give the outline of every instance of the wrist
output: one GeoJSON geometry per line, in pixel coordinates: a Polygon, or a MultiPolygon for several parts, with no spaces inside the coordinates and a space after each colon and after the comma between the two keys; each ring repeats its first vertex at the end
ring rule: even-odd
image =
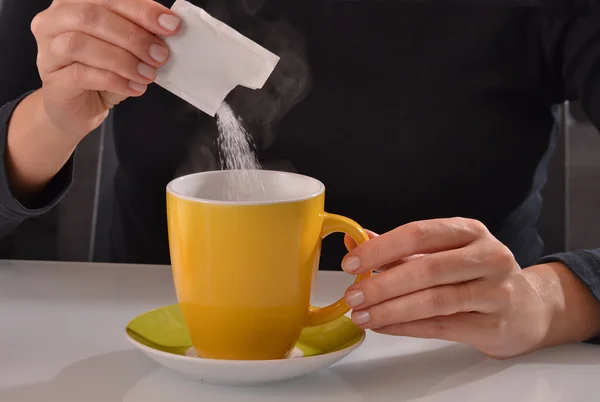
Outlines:
{"type": "Polygon", "coordinates": [[[16,198],[27,204],[31,198],[36,196],[66,163],[80,140],[77,136],[65,133],[54,125],[47,115],[43,106],[42,93],[38,90],[23,99],[15,109],[9,121],[4,163],[10,188],[16,198]]]}
{"type": "Polygon", "coordinates": [[[600,335],[600,304],[585,285],[575,275],[568,267],[558,261],[553,263],[542,264],[523,269],[523,274],[542,300],[545,307],[543,321],[546,326],[546,334],[542,341],[540,348],[553,346],[561,344],[584,341],[600,335]]]}
{"type": "Polygon", "coordinates": [[[61,125],[56,123],[49,112],[46,106],[46,100],[44,96],[44,88],[40,88],[28,97],[30,102],[35,105],[34,110],[35,127],[44,127],[44,132],[46,136],[56,141],[63,143],[68,146],[74,147],[86,137],[92,130],[81,129],[75,125],[71,125],[70,127],[64,127],[61,125]]]}

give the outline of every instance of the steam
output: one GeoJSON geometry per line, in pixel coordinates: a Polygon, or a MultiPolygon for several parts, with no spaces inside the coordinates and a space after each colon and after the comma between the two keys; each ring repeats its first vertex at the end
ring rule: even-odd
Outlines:
{"type": "MultiPolygon", "coordinates": [[[[262,89],[252,90],[242,87],[235,88],[226,99],[233,111],[240,116],[246,129],[253,138],[258,149],[267,148],[274,142],[280,121],[292,108],[306,97],[312,87],[312,77],[307,58],[305,38],[287,19],[288,0],[207,0],[204,4],[200,4],[207,12],[280,57],[280,61],[262,89]]],[[[207,138],[215,139],[216,135],[216,127],[213,121],[201,126],[189,148],[190,152],[188,159],[179,170],[178,175],[205,170],[211,170],[215,168],[216,157],[207,158],[207,138]]]]}

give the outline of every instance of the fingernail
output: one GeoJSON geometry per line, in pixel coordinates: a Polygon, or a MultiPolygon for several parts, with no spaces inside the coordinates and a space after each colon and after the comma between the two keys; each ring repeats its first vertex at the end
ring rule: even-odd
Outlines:
{"type": "Polygon", "coordinates": [[[140,75],[146,78],[153,80],[156,78],[157,70],[153,67],[145,63],[142,62],[138,64],[138,66],[137,70],[140,75]]]}
{"type": "Polygon", "coordinates": [[[147,87],[146,85],[141,84],[131,81],[129,83],[129,88],[136,92],[140,93],[144,93],[147,87]]]}
{"type": "Polygon", "coordinates": [[[342,264],[342,269],[347,272],[351,273],[357,271],[360,267],[360,260],[358,257],[352,256],[353,257],[348,257],[343,259],[342,264]]]}
{"type": "Polygon", "coordinates": [[[159,16],[158,21],[159,25],[163,28],[170,31],[173,31],[177,29],[181,21],[180,18],[170,14],[163,14],[159,16]]]}
{"type": "Polygon", "coordinates": [[[357,325],[362,325],[367,323],[370,321],[371,317],[369,313],[365,311],[361,312],[353,313],[352,318],[353,322],[357,325]]]}
{"type": "Polygon", "coordinates": [[[354,290],[347,293],[346,300],[347,304],[351,307],[355,307],[358,306],[364,302],[364,295],[362,290],[354,290]]]}
{"type": "Polygon", "coordinates": [[[169,53],[167,48],[161,45],[155,44],[154,44],[150,46],[150,48],[149,53],[152,58],[153,59],[158,62],[164,62],[167,58],[169,53]]]}

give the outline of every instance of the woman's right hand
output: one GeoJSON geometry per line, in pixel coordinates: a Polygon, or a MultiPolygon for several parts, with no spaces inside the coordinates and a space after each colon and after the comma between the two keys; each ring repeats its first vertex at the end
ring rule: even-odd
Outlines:
{"type": "Polygon", "coordinates": [[[38,45],[37,65],[42,82],[42,96],[44,109],[49,119],[60,131],[82,137],[99,126],[107,116],[111,108],[128,97],[142,95],[156,76],[158,67],[165,63],[169,55],[168,46],[156,35],[169,36],[177,32],[180,26],[180,19],[168,9],[152,0],[54,0],[51,6],[33,19],[31,28],[38,45]]]}

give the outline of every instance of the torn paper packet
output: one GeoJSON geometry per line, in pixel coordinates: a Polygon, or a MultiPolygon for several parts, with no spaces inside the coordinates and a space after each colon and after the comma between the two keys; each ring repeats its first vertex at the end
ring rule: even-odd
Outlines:
{"type": "Polygon", "coordinates": [[[177,0],[171,8],[182,20],[180,32],[175,36],[163,38],[171,50],[169,61],[159,69],[156,83],[209,115],[213,116],[229,92],[239,85],[252,89],[261,89],[279,62],[279,57],[210,15],[202,9],[184,0],[177,0]]]}

